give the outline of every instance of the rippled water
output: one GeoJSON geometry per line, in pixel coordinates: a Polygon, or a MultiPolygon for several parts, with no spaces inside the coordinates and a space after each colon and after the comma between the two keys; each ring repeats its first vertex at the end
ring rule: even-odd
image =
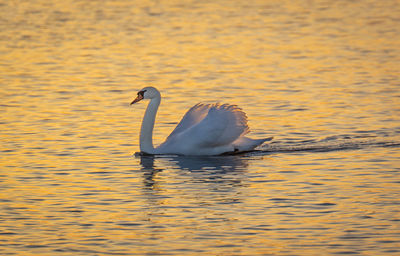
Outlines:
{"type": "Polygon", "coordinates": [[[400,254],[400,97],[399,65],[400,61],[400,5],[397,1],[70,1],[0,1],[0,160],[0,255],[315,255],[328,254],[395,255],[400,254]],[[150,84],[159,88],[163,96],[155,130],[155,144],[161,143],[188,109],[197,102],[225,102],[240,105],[247,114],[254,139],[274,136],[274,140],[257,151],[243,155],[211,157],[145,156],[136,155],[140,124],[146,104],[129,105],[139,89],[150,84]]]}

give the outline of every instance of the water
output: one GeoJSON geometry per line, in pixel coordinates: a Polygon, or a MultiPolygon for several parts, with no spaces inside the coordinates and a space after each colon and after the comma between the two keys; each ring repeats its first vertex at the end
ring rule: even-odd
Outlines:
{"type": "Polygon", "coordinates": [[[400,136],[399,74],[400,8],[398,1],[104,1],[37,1],[0,1],[0,139],[0,255],[344,255],[398,255],[400,251],[400,156],[399,152],[400,136]],[[239,105],[247,113],[253,138],[274,136],[274,140],[257,151],[243,155],[214,157],[136,156],[140,123],[146,106],[144,102],[128,107],[138,90],[149,85],[156,86],[163,96],[154,134],[155,144],[159,144],[172,130],[188,108],[198,102],[225,102],[239,105]]]}

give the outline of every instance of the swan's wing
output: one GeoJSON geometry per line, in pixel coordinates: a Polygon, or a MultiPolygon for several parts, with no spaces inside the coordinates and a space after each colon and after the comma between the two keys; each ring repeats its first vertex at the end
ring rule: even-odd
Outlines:
{"type": "Polygon", "coordinates": [[[206,104],[198,103],[187,111],[185,115],[184,115],[182,119],[176,127],[168,137],[167,140],[170,139],[175,136],[175,135],[183,132],[202,120],[207,114],[211,106],[210,104],[206,104]]]}
{"type": "Polygon", "coordinates": [[[249,131],[246,114],[238,107],[235,105],[221,104],[215,104],[213,105],[209,105],[209,109],[207,115],[200,121],[189,128],[179,135],[179,140],[183,143],[187,143],[188,146],[197,147],[202,147],[204,148],[224,146],[230,144],[249,131]]]}

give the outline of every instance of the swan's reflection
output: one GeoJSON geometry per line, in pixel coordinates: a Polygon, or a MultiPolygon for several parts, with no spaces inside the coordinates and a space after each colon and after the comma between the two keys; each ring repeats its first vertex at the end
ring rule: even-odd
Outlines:
{"type": "MultiPolygon", "coordinates": [[[[164,228],[163,224],[178,218],[196,218],[198,212],[207,212],[207,218],[224,223],[229,223],[232,217],[228,213],[225,217],[225,209],[229,213],[232,208],[242,203],[247,193],[242,193],[241,188],[245,189],[248,176],[246,171],[250,158],[241,156],[199,157],[169,156],[139,155],[135,155],[140,161],[143,183],[142,195],[145,200],[142,212],[149,223],[147,230],[148,233],[155,237],[159,237],[164,228]],[[214,206],[216,210],[212,210],[214,206]]],[[[178,219],[178,223],[182,220],[178,219]]]]}
{"type": "Polygon", "coordinates": [[[230,172],[241,169],[245,169],[247,166],[247,159],[243,157],[233,155],[219,156],[175,156],[173,155],[167,156],[145,155],[139,154],[135,154],[135,156],[140,158],[140,163],[142,167],[142,170],[152,170],[158,172],[163,170],[154,168],[154,163],[155,159],[165,162],[170,163],[166,165],[176,165],[182,170],[196,171],[209,170],[214,170],[221,173],[230,172]]]}
{"type": "Polygon", "coordinates": [[[162,171],[162,169],[158,169],[154,167],[154,156],[140,156],[140,165],[142,166],[141,170],[144,171],[143,174],[145,187],[149,188],[153,188],[156,183],[155,178],[155,177],[157,173],[162,171]]]}
{"type": "Polygon", "coordinates": [[[244,169],[247,165],[247,161],[240,157],[234,156],[224,156],[202,157],[192,157],[178,156],[172,159],[179,167],[181,169],[192,171],[200,171],[205,170],[222,173],[227,172],[232,172],[239,169],[244,169]]]}
{"type": "Polygon", "coordinates": [[[168,156],[160,156],[136,154],[136,157],[140,158],[141,169],[143,172],[144,183],[147,188],[156,189],[158,186],[156,177],[159,172],[163,171],[163,169],[176,169],[184,171],[186,177],[192,179],[196,182],[226,184],[228,183],[233,185],[241,183],[243,178],[243,171],[247,168],[249,159],[248,157],[238,156],[175,156],[172,155],[168,156]]]}
{"type": "MultiPolygon", "coordinates": [[[[159,218],[166,216],[173,216],[172,213],[176,213],[176,208],[188,209],[192,208],[201,209],[205,209],[214,206],[218,209],[223,208],[229,208],[242,203],[246,195],[245,191],[248,183],[248,162],[254,158],[243,156],[225,156],[203,157],[169,156],[136,155],[140,160],[141,170],[143,173],[143,188],[142,193],[147,202],[144,209],[144,213],[150,222],[159,223],[159,218]]],[[[218,218],[225,218],[218,214],[218,218]]],[[[158,233],[151,229],[152,232],[158,233]]]]}

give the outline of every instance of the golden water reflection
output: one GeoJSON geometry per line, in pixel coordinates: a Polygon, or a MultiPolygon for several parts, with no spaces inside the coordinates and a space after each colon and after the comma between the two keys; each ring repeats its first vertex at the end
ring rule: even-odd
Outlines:
{"type": "Polygon", "coordinates": [[[398,176],[400,160],[398,150],[400,124],[399,119],[399,4],[395,1],[223,1],[48,1],[0,1],[0,139],[0,240],[0,254],[34,255],[121,254],[129,255],[152,254],[289,255],[346,254],[395,255],[399,247],[399,197],[398,176]],[[127,106],[138,90],[147,85],[157,86],[164,97],[157,118],[154,137],[155,144],[162,143],[188,108],[199,102],[225,102],[239,105],[247,113],[253,138],[274,136],[274,141],[261,152],[249,155],[205,158],[161,157],[132,157],[138,149],[139,128],[146,104],[127,106]]]}

